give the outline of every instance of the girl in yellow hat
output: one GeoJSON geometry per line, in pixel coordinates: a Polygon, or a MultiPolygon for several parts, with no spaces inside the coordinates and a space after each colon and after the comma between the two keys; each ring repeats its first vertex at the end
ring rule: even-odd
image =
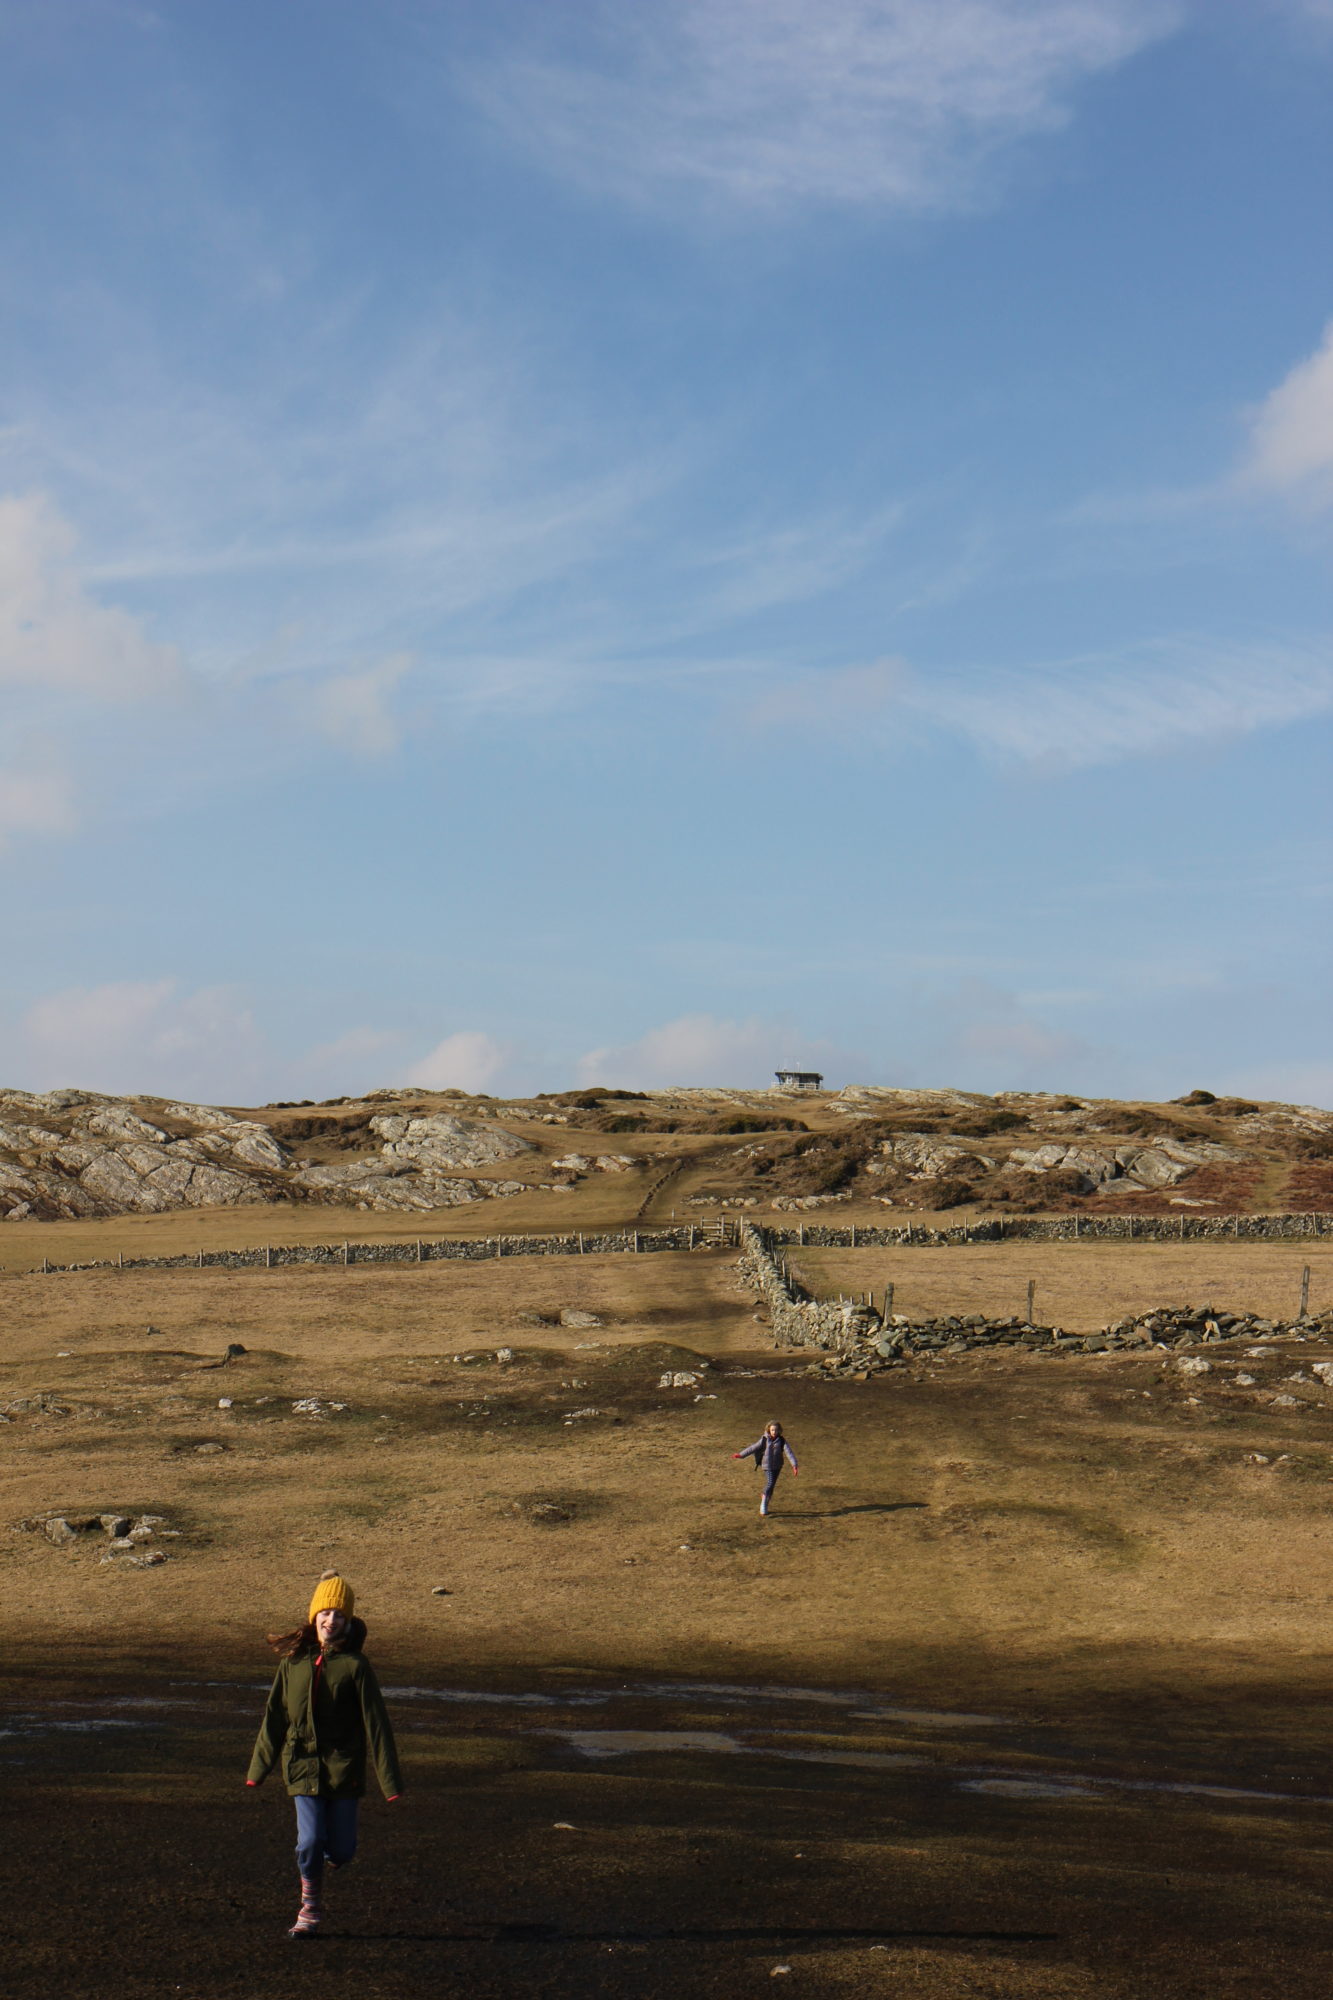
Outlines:
{"type": "Polygon", "coordinates": [[[363,1620],[354,1616],[354,1591],[337,1572],[324,1572],[316,1586],[305,1622],[290,1633],[268,1636],[281,1658],[254,1749],[246,1783],[257,1788],[280,1760],[282,1778],[296,1805],[298,1862],[302,1898],[299,1913],[287,1935],[297,1939],[313,1936],[321,1923],[324,1869],[347,1866],[356,1853],[358,1804],[365,1791],[368,1757],[387,1800],[396,1801],[403,1791],[393,1734],[375,1671],[361,1649],[367,1632],[363,1620]]]}

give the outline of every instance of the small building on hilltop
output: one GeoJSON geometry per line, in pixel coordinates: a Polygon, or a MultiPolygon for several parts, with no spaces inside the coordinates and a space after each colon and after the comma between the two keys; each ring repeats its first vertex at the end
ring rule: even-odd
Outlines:
{"type": "Polygon", "coordinates": [[[821,1089],[823,1084],[823,1073],[788,1070],[782,1070],[774,1073],[778,1087],[817,1091],[821,1089]]]}

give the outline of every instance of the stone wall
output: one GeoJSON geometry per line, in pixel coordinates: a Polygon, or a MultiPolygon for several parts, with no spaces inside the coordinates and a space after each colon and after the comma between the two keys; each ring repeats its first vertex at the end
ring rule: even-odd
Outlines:
{"type": "Polygon", "coordinates": [[[741,1275],[763,1298],[769,1309],[776,1347],[815,1347],[844,1354],[881,1327],[880,1316],[869,1308],[846,1301],[821,1301],[813,1300],[774,1252],[774,1238],[779,1234],[744,1222],[740,1227],[741,1275]]]}
{"type": "Polygon", "coordinates": [[[331,1266],[416,1264],[431,1261],[491,1261],[502,1257],[634,1254],[714,1248],[737,1241],[734,1224],[682,1225],[648,1230],[638,1229],[545,1236],[507,1235],[473,1239],[400,1240],[395,1242],[256,1246],[244,1249],[208,1251],[163,1258],[122,1257],[59,1266],[43,1260],[42,1271],[49,1273],[110,1269],[273,1268],[303,1265],[331,1266]]]}
{"type": "Polygon", "coordinates": [[[896,1247],[910,1245],[956,1245],[996,1241],[1109,1240],[1184,1241],[1233,1239],[1283,1239],[1333,1236],[1333,1213],[1313,1212],[1282,1215],[1162,1216],[1091,1215],[1084,1213],[1055,1217],[1024,1216],[996,1218],[940,1229],[914,1224],[893,1228],[858,1225],[801,1224],[795,1227],[761,1229],[770,1246],[847,1247],[896,1247]]]}
{"type": "MultiPolygon", "coordinates": [[[[1333,1236],[1333,1214],[1309,1214],[1202,1217],[1063,1216],[998,1218],[939,1230],[912,1223],[898,1228],[856,1225],[805,1224],[777,1229],[729,1217],[706,1223],[543,1236],[500,1235],[482,1238],[406,1239],[391,1242],[262,1246],[158,1258],[119,1257],[67,1265],[42,1262],[44,1273],[103,1269],[264,1268],[301,1265],[408,1264],[441,1260],[486,1261],[502,1257],[654,1253],[740,1244],[751,1257],[751,1239],[777,1272],[772,1253],[786,1247],[874,1247],[951,1246],[998,1241],[1292,1239],[1333,1236]]],[[[843,1312],[844,1308],[811,1301],[783,1277],[792,1292],[785,1304],[802,1313],[843,1312]]],[[[838,1344],[825,1336],[816,1345],[838,1344]]]]}

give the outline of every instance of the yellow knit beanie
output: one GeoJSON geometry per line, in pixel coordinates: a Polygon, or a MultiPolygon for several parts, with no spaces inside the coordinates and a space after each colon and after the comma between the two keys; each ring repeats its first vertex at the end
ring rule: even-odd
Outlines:
{"type": "Polygon", "coordinates": [[[319,1612],[326,1610],[338,1610],[350,1619],[356,1598],[352,1588],[337,1572],[324,1572],[316,1586],[309,1606],[308,1621],[312,1623],[319,1612]]]}

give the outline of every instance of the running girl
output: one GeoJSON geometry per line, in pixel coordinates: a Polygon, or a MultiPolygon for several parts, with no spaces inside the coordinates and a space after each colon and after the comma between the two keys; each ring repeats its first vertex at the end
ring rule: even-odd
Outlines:
{"type": "Polygon", "coordinates": [[[288,1936],[305,1939],[316,1933],[323,1917],[322,1890],[325,1865],[335,1869],[350,1864],[356,1852],[358,1804],[365,1790],[368,1752],[385,1797],[394,1802],[403,1792],[393,1734],[374,1669],[361,1651],[367,1631],[363,1621],[353,1616],[354,1592],[335,1572],[325,1572],[315,1588],[305,1623],[286,1635],[269,1635],[269,1643],[281,1656],[245,1782],[258,1787],[281,1759],[281,1776],[295,1802],[301,1905],[288,1936]]]}
{"type": "Polygon", "coordinates": [[[760,1517],[766,1517],[785,1458],[795,1476],[799,1471],[797,1459],[791,1447],[785,1438],[780,1423],[769,1422],[760,1438],[750,1446],[732,1454],[733,1459],[754,1458],[765,1476],[765,1485],[759,1508],[760,1517]]]}

